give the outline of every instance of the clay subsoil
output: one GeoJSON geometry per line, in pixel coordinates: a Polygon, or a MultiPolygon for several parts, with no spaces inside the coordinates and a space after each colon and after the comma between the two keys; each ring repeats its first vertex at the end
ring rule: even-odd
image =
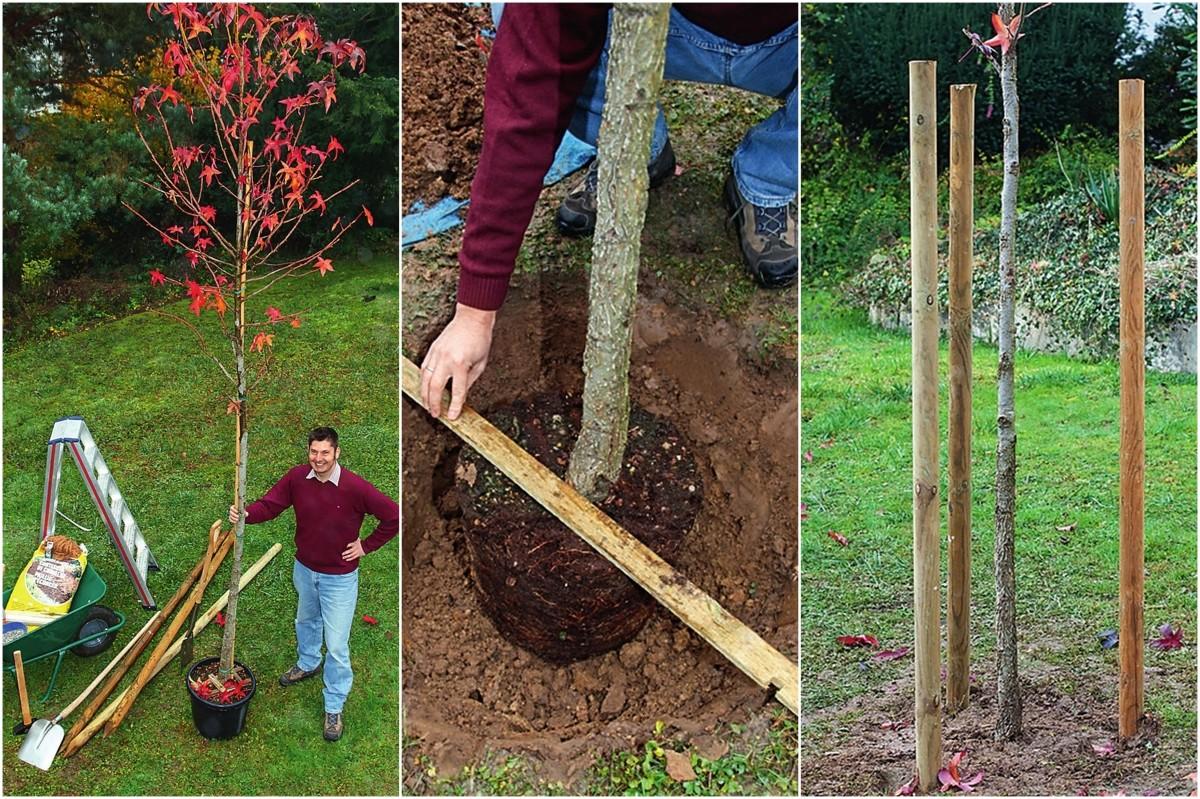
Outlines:
{"type": "MultiPolygon", "coordinates": [[[[469,580],[462,519],[452,481],[459,439],[407,399],[403,411],[403,694],[405,735],[421,738],[421,751],[433,757],[440,774],[450,774],[491,750],[529,755],[543,778],[572,784],[600,754],[637,746],[652,735],[656,720],[666,722],[665,735],[700,739],[727,723],[760,718],[775,705],[767,694],[661,607],[638,635],[618,650],[567,666],[549,664],[503,640],[481,611],[469,580]]],[[[672,293],[647,281],[640,292],[633,345],[631,393],[634,402],[670,420],[692,443],[704,485],[703,507],[675,562],[682,572],[791,659],[797,653],[797,402],[794,370],[759,371],[748,354],[744,333],[719,320],[672,305],[672,293]]],[[[584,277],[548,273],[523,279],[500,313],[488,369],[471,393],[471,404],[482,412],[536,392],[581,390],[587,302],[584,277]]],[[[433,320],[405,347],[411,357],[424,351],[445,320],[433,320]]]]}
{"type": "Polygon", "coordinates": [[[417,199],[431,205],[446,196],[466,197],[475,171],[482,142],[483,90],[489,40],[477,37],[484,28],[492,28],[487,6],[475,7],[452,3],[407,3],[402,5],[402,209],[406,212],[417,199]]]}
{"type": "MultiPolygon", "coordinates": [[[[987,674],[974,682],[969,709],[943,720],[943,765],[956,752],[966,750],[959,773],[964,779],[983,771],[984,778],[974,791],[984,795],[1117,795],[1186,795],[1196,787],[1187,775],[1193,771],[1194,753],[1165,749],[1158,720],[1148,715],[1138,735],[1121,744],[1116,726],[1117,687],[1115,674],[1098,674],[1087,680],[1078,671],[1047,667],[1034,668],[1022,663],[1023,733],[1019,741],[997,742],[992,739],[997,714],[993,679],[987,674]],[[1055,686],[1077,681],[1080,688],[1067,696],[1055,686]],[[1112,754],[1100,754],[1093,747],[1113,744],[1112,754]]],[[[915,734],[913,726],[913,679],[911,662],[902,676],[837,707],[802,715],[801,793],[805,795],[892,795],[913,778],[915,767],[915,734]]],[[[1155,677],[1148,673],[1148,688],[1155,677]]]]}

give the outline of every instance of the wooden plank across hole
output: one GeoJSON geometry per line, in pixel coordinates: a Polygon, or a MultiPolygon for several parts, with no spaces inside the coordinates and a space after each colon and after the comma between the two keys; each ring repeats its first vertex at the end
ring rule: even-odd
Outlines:
{"type": "MultiPolygon", "coordinates": [[[[798,667],[678,571],[614,521],[471,408],[465,405],[459,419],[450,422],[444,414],[438,419],[647,592],[742,671],[793,713],[798,714],[798,667]]],[[[403,392],[420,405],[420,371],[406,356],[402,364],[403,392]]],[[[448,407],[448,393],[442,407],[448,407]]]]}

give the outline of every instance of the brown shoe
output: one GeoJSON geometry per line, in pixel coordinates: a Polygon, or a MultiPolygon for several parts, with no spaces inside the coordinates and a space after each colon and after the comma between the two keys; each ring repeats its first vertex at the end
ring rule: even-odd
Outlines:
{"type": "Polygon", "coordinates": [[[316,675],[321,671],[321,665],[310,671],[304,671],[297,666],[293,666],[279,678],[279,685],[286,687],[316,675]]]}
{"type": "Polygon", "coordinates": [[[344,727],[342,717],[343,713],[325,713],[324,729],[323,734],[324,739],[331,742],[339,740],[342,735],[344,727]]]}

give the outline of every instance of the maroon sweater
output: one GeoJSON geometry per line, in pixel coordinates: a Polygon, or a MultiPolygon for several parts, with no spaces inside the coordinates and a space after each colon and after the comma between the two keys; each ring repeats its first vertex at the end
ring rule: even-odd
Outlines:
{"type": "MultiPolygon", "coordinates": [[[[484,108],[484,136],[480,159],[471,190],[471,199],[459,260],[461,268],[457,301],[474,308],[496,310],[503,303],[520,245],[542,188],[542,181],[568,126],[586,78],[600,58],[606,34],[608,4],[538,4],[507,3],[487,68],[484,108]]],[[[753,44],[780,32],[797,21],[798,8],[794,3],[765,4],[675,4],[682,14],[696,25],[737,45],[753,44]]]]}
{"type": "Polygon", "coordinates": [[[307,463],[290,469],[263,497],[246,508],[247,524],[262,523],[275,518],[289,507],[294,507],[296,522],[296,560],[313,571],[329,574],[348,574],[357,568],[358,560],[344,561],[341,553],[358,537],[365,515],[369,513],[379,520],[378,526],[362,543],[364,554],[375,551],[397,535],[399,528],[398,504],[363,478],[342,466],[338,485],[305,477],[311,469],[307,463]]]}

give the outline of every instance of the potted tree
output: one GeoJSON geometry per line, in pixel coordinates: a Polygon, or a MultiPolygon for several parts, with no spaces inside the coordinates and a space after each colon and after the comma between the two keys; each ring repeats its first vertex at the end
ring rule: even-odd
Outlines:
{"type": "MultiPolygon", "coordinates": [[[[162,53],[168,77],[164,84],[141,87],[132,100],[136,132],[151,157],[153,180],[143,184],[159,193],[176,214],[167,222],[154,222],[129,204],[125,206],[154,230],[179,261],[174,273],[157,269],[149,272],[151,284],[184,288],[193,319],[171,315],[192,331],[202,352],[213,361],[231,389],[226,413],[235,417],[235,503],[244,516],[249,446],[249,393],[262,374],[278,328],[300,327],[300,314],[265,305],[262,295],[282,279],[332,272],[331,250],[360,218],[373,225],[372,213],[363,205],[348,218],[337,215],[335,199],[359,182],[354,180],[326,194],[315,188],[327,163],[345,150],[335,136],[322,143],[304,139],[307,114],[329,112],[336,101],[338,70],[364,71],[366,53],[351,39],[323,39],[313,18],[303,15],[266,16],[250,4],[221,3],[204,10],[192,4],[153,4],[149,11],[170,19],[172,34],[162,53]],[[292,237],[305,221],[328,225],[324,243],[315,250],[298,252],[292,237]],[[247,321],[247,305],[259,305],[247,321]],[[257,353],[254,373],[248,366],[257,353]]],[[[236,524],[226,618],[220,654],[191,664],[186,680],[198,730],[207,737],[226,738],[239,733],[256,686],[252,671],[235,657],[244,521],[236,524]]]]}

